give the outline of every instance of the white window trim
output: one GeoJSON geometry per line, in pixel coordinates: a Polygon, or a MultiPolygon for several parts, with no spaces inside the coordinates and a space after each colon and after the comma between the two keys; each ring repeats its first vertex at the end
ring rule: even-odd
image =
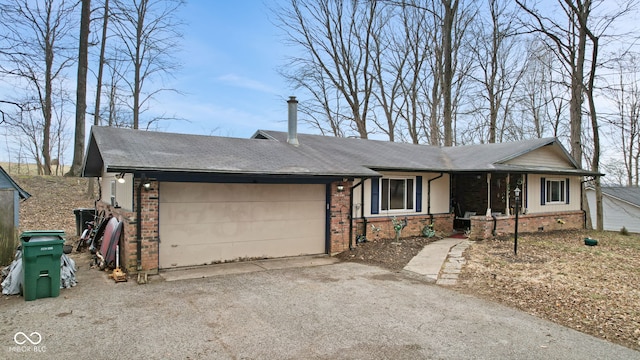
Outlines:
{"type": "Polygon", "coordinates": [[[545,204],[553,205],[562,204],[566,204],[566,195],[567,197],[566,190],[566,179],[556,178],[548,178],[546,179],[545,180],[545,204]],[[561,183],[560,187],[562,198],[556,201],[554,201],[549,199],[549,183],[551,183],[552,182],[557,182],[561,183]]]}
{"type": "MultiPolygon", "coordinates": [[[[393,213],[403,213],[409,211],[415,211],[416,203],[416,177],[406,176],[393,176],[389,177],[382,177],[379,182],[379,206],[380,212],[393,213]],[[384,180],[405,180],[405,192],[403,200],[403,209],[382,209],[383,194],[383,184],[384,180]],[[406,180],[413,180],[412,193],[411,195],[413,200],[412,202],[413,206],[412,208],[407,208],[406,180]]],[[[388,203],[390,204],[390,199],[388,199],[388,203]]]]}

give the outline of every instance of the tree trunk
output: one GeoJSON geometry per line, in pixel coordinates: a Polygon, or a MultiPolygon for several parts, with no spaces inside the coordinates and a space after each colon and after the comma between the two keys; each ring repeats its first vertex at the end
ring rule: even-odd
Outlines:
{"type": "Polygon", "coordinates": [[[71,168],[65,176],[80,176],[84,156],[85,134],[86,95],[88,60],[88,39],[90,28],[90,0],[81,0],[81,17],[79,45],[76,99],[75,133],[74,142],[74,154],[71,168]]]}
{"type": "Polygon", "coordinates": [[[101,93],[103,72],[105,61],[105,55],[107,35],[107,31],[109,15],[109,0],[105,0],[104,6],[103,23],[102,27],[101,46],[99,59],[98,66],[98,70],[96,92],[95,106],[94,115],[94,125],[100,125],[100,115],[101,97],[101,93]]]}
{"type": "MultiPolygon", "coordinates": [[[[599,127],[596,110],[594,96],[594,89],[597,64],[599,39],[590,32],[587,32],[592,43],[592,49],[591,68],[589,76],[589,84],[587,89],[587,95],[593,135],[594,153],[592,163],[592,171],[599,172],[600,152],[600,142],[599,127]]],[[[596,208],[596,231],[603,231],[603,215],[602,192],[600,177],[596,177],[595,182],[596,208]]]]}
{"type": "Polygon", "coordinates": [[[44,121],[43,130],[43,144],[41,149],[43,158],[42,171],[42,175],[51,175],[51,137],[52,105],[52,71],[54,55],[49,36],[47,35],[45,42],[45,88],[43,114],[44,121]]]}
{"type": "Polygon", "coordinates": [[[452,117],[452,84],[453,80],[452,57],[452,33],[453,23],[455,18],[458,5],[458,0],[445,0],[441,0],[445,8],[444,12],[442,41],[443,43],[442,49],[443,53],[443,79],[442,83],[444,135],[444,146],[453,146],[453,141],[452,126],[453,122],[452,117]]]}
{"type": "MultiPolygon", "coordinates": [[[[587,29],[583,26],[579,26],[577,30],[578,34],[577,54],[572,51],[572,56],[573,64],[571,64],[572,73],[571,80],[570,120],[571,154],[577,162],[579,167],[582,167],[582,159],[583,155],[582,148],[582,110],[584,82],[584,65],[586,50],[587,29]]],[[[586,19],[588,16],[589,11],[586,4],[582,12],[573,14],[578,18],[579,24],[586,24],[586,19]]]]}
{"type": "Polygon", "coordinates": [[[147,0],[142,0],[138,9],[138,14],[136,26],[136,36],[134,70],[134,80],[133,103],[133,129],[139,129],[140,98],[142,85],[141,84],[142,51],[143,41],[143,32],[145,20],[147,0]]]}

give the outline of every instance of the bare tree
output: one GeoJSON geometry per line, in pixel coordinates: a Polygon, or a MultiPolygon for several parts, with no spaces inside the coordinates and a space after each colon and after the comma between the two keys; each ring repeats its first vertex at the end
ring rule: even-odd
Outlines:
{"type": "Polygon", "coordinates": [[[586,6],[582,6],[582,0],[577,1],[581,4],[579,12],[575,14],[568,4],[571,0],[557,0],[565,18],[556,20],[554,14],[547,15],[520,0],[516,0],[517,4],[529,15],[532,22],[525,20],[525,24],[529,27],[531,31],[541,35],[541,40],[561,59],[571,78],[570,93],[570,127],[571,154],[580,166],[583,160],[582,147],[582,110],[584,85],[584,70],[587,47],[587,36],[586,29],[580,25],[588,20],[591,7],[591,0],[586,0],[586,6]],[[565,22],[569,23],[568,27],[565,22]]]}
{"type": "Polygon", "coordinates": [[[478,94],[474,98],[478,100],[474,113],[480,116],[482,121],[488,118],[488,143],[502,142],[508,127],[508,123],[515,90],[518,83],[522,77],[526,63],[521,55],[520,42],[515,35],[515,21],[514,12],[507,7],[508,2],[497,0],[488,0],[487,8],[489,15],[487,23],[480,21],[475,22],[474,34],[475,44],[471,50],[476,60],[477,71],[472,76],[479,85],[478,94]]]}
{"type": "Polygon", "coordinates": [[[563,72],[557,69],[562,68],[561,64],[557,64],[557,59],[551,51],[534,38],[527,46],[527,58],[522,81],[519,86],[518,105],[525,123],[521,124],[526,138],[539,138],[547,136],[556,137],[568,141],[567,134],[569,129],[567,107],[569,102],[567,98],[568,90],[568,81],[564,80],[563,72]]]}
{"type": "Polygon", "coordinates": [[[90,19],[91,7],[90,0],[81,0],[81,10],[80,31],[78,51],[77,90],[76,88],[76,106],[74,146],[74,153],[70,171],[65,175],[70,176],[79,176],[80,174],[84,157],[85,131],[85,119],[87,103],[86,95],[87,81],[89,37],[90,19]]]}
{"type": "Polygon", "coordinates": [[[396,101],[396,111],[406,124],[407,136],[410,142],[417,144],[425,137],[429,143],[432,138],[437,142],[440,137],[437,108],[440,100],[440,85],[438,73],[434,73],[430,70],[438,68],[441,61],[441,48],[430,39],[438,38],[439,27],[432,21],[434,17],[428,12],[423,10],[418,1],[397,4],[400,9],[399,16],[403,31],[393,35],[394,53],[393,72],[399,75],[401,92],[395,96],[404,101],[396,101]],[[433,59],[437,66],[430,67],[429,59],[433,59]],[[434,104],[433,108],[427,105],[434,104]]]}
{"type": "MultiPolygon", "coordinates": [[[[314,84],[304,84],[305,80],[296,76],[302,67],[321,74],[323,78],[340,96],[339,100],[345,104],[340,106],[348,109],[348,121],[352,130],[361,138],[368,138],[370,132],[367,125],[367,119],[370,114],[374,79],[372,75],[372,35],[376,26],[378,27],[379,1],[362,2],[351,0],[322,0],[318,1],[300,0],[290,0],[289,6],[274,10],[278,27],[283,30],[289,43],[302,49],[304,53],[300,56],[290,58],[288,66],[283,70],[284,77],[289,80],[298,88],[311,88],[314,84]]],[[[315,96],[314,101],[322,100],[322,97],[315,96]]],[[[316,108],[325,108],[327,105],[322,104],[316,108]]]]}
{"type": "MultiPolygon", "coordinates": [[[[132,114],[132,127],[137,130],[140,125],[140,115],[147,110],[153,97],[159,93],[165,91],[177,92],[177,90],[160,86],[149,89],[152,81],[161,81],[163,76],[170,76],[180,65],[173,59],[173,54],[179,47],[178,41],[181,37],[180,28],[181,24],[176,17],[177,10],[184,4],[184,0],[137,0],[130,2],[119,0],[113,2],[113,11],[112,15],[114,30],[118,40],[118,46],[117,51],[125,56],[130,66],[126,67],[128,74],[122,74],[122,79],[126,82],[133,101],[129,104],[132,114]]],[[[149,121],[157,121],[158,117],[149,121]]]]}
{"type": "Polygon", "coordinates": [[[322,135],[329,135],[339,137],[344,137],[346,128],[345,123],[348,119],[342,113],[340,92],[330,85],[330,82],[326,80],[324,74],[316,72],[311,69],[305,69],[301,68],[298,77],[292,78],[292,82],[299,88],[306,89],[312,97],[312,101],[304,101],[299,104],[299,111],[307,116],[304,121],[316,128],[320,131],[322,135]],[[304,79],[304,81],[297,81],[297,79],[304,79]]]}
{"type": "MultiPolygon", "coordinates": [[[[599,40],[609,28],[612,23],[631,11],[635,5],[635,1],[630,1],[620,4],[611,12],[600,16],[592,15],[592,10],[602,5],[603,1],[581,0],[557,0],[568,26],[564,26],[552,15],[544,15],[538,10],[520,0],[516,0],[519,6],[529,15],[533,22],[530,28],[533,32],[541,34],[543,38],[549,42],[549,46],[563,62],[571,76],[570,99],[571,153],[581,167],[583,159],[583,148],[582,135],[583,131],[582,116],[584,95],[587,99],[588,113],[591,121],[593,157],[591,161],[591,170],[599,173],[600,159],[600,142],[599,127],[594,96],[595,89],[596,71],[598,65],[599,40]],[[585,75],[585,69],[588,65],[589,70],[585,75]]],[[[597,216],[597,230],[601,231],[603,227],[602,210],[602,196],[599,176],[595,181],[597,216]]],[[[585,195],[583,191],[583,204],[587,204],[585,195]]]]}
{"type": "Polygon", "coordinates": [[[633,185],[638,186],[638,160],[640,156],[640,83],[638,77],[640,70],[638,63],[638,58],[636,54],[623,52],[619,58],[615,60],[615,69],[617,72],[617,82],[608,86],[605,93],[610,100],[614,103],[617,111],[612,116],[609,122],[614,128],[615,137],[613,141],[617,150],[622,153],[622,159],[621,164],[624,170],[624,182],[620,181],[619,184],[625,183],[629,186],[633,185]]]}
{"type": "Polygon", "coordinates": [[[441,0],[444,11],[442,34],[443,68],[442,77],[443,112],[444,130],[444,146],[453,146],[453,119],[452,90],[454,71],[452,56],[453,50],[453,40],[454,22],[456,18],[459,4],[459,0],[441,0]]]}
{"type": "Polygon", "coordinates": [[[55,92],[54,85],[60,84],[58,81],[65,76],[65,70],[73,64],[74,58],[72,53],[75,48],[70,44],[71,31],[75,28],[74,14],[76,3],[49,0],[41,1],[13,0],[0,5],[1,30],[6,34],[3,38],[5,45],[2,55],[5,61],[0,63],[0,72],[12,78],[26,89],[26,97],[34,100],[29,110],[39,110],[41,114],[41,126],[31,126],[39,121],[31,115],[17,117],[18,121],[28,119],[28,125],[15,124],[23,130],[29,128],[40,131],[42,136],[28,135],[32,140],[37,139],[43,141],[36,146],[42,155],[35,157],[41,172],[47,175],[51,174],[51,132],[54,101],[53,97],[55,92]]]}
{"type": "Polygon", "coordinates": [[[106,54],[106,45],[108,37],[108,27],[110,14],[109,7],[109,0],[104,0],[100,44],[100,51],[98,61],[98,67],[96,83],[96,93],[94,113],[94,120],[93,124],[97,126],[101,124],[100,118],[101,106],[102,86],[104,67],[106,60],[105,58],[106,54]]]}
{"type": "Polygon", "coordinates": [[[397,124],[401,114],[395,110],[400,99],[402,85],[407,59],[406,52],[399,48],[395,47],[396,43],[392,34],[384,31],[385,26],[393,16],[391,10],[380,14],[377,21],[380,25],[373,27],[371,35],[371,50],[372,76],[375,88],[372,93],[377,102],[384,121],[379,121],[374,113],[373,119],[374,123],[382,132],[386,134],[391,142],[395,141],[397,129],[397,124]]]}

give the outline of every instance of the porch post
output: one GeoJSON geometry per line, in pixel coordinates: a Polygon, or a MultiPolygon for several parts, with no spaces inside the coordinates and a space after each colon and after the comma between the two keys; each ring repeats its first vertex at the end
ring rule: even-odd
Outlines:
{"type": "Polygon", "coordinates": [[[509,195],[510,191],[510,175],[508,172],[506,179],[506,184],[505,188],[506,200],[505,199],[506,207],[505,212],[506,216],[510,216],[510,199],[509,195]]]}
{"type": "Polygon", "coordinates": [[[491,217],[492,213],[491,208],[491,173],[487,173],[487,208],[486,215],[487,217],[491,217]]]}

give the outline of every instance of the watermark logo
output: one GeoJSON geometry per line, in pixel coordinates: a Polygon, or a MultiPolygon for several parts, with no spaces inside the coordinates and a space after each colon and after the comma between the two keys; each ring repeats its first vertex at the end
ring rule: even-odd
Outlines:
{"type": "Polygon", "coordinates": [[[25,332],[19,331],[14,334],[13,339],[15,346],[9,346],[8,349],[9,352],[23,353],[31,352],[36,353],[42,353],[46,352],[46,346],[41,345],[43,339],[42,335],[38,332],[31,332],[28,336],[25,332]]]}
{"type": "Polygon", "coordinates": [[[27,342],[29,342],[33,345],[37,345],[41,343],[42,339],[41,335],[37,332],[33,332],[28,336],[23,332],[17,332],[14,336],[14,342],[18,345],[22,345],[26,343],[27,342]]]}

